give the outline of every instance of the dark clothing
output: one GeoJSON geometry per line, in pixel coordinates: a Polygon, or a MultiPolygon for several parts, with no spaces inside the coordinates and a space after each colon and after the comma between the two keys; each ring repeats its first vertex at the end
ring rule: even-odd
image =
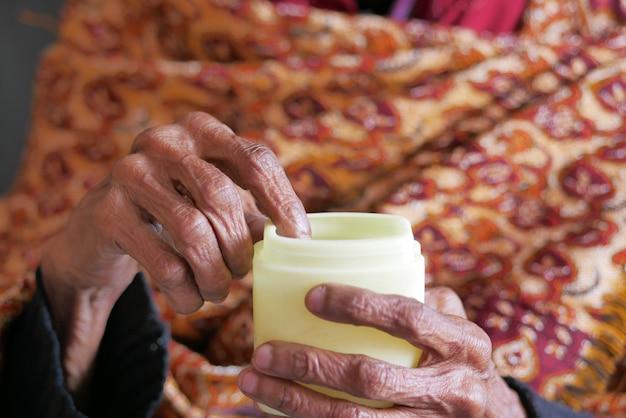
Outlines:
{"type": "MultiPolygon", "coordinates": [[[[111,313],[96,362],[93,380],[92,396],[89,411],[79,411],[64,385],[63,372],[60,356],[60,345],[52,325],[40,276],[38,272],[37,288],[31,301],[26,305],[22,314],[10,327],[6,349],[5,366],[0,383],[0,403],[4,418],[31,418],[126,417],[133,418],[150,417],[161,400],[163,385],[168,367],[167,344],[169,334],[159,317],[151,298],[151,292],[143,277],[139,274],[119,299],[111,313]]],[[[511,378],[504,378],[509,386],[518,393],[529,418],[590,418],[589,414],[576,413],[559,404],[546,401],[523,384],[511,378]]]]}
{"type": "Polygon", "coordinates": [[[111,313],[96,361],[89,410],[80,412],[65,387],[60,352],[60,344],[53,328],[40,276],[38,272],[36,290],[30,303],[25,305],[23,313],[11,325],[7,335],[4,365],[0,387],[0,404],[3,418],[21,417],[69,418],[74,417],[128,417],[136,418],[150,416],[160,402],[168,364],[167,345],[169,334],[164,324],[160,319],[151,298],[151,292],[143,277],[139,274],[117,302],[111,313]]]}
{"type": "Polygon", "coordinates": [[[591,414],[575,412],[568,408],[560,404],[548,401],[531,390],[524,384],[508,376],[505,380],[511,389],[517,392],[529,418],[592,418],[591,414]]]}

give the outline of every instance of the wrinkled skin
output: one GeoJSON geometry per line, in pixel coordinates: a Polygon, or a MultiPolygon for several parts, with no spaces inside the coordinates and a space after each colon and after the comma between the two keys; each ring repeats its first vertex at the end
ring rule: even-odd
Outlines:
{"type": "Polygon", "coordinates": [[[449,288],[434,288],[427,290],[425,305],[407,297],[382,295],[348,286],[328,284],[313,288],[307,295],[306,304],[309,310],[320,317],[335,322],[374,327],[407,341],[424,351],[419,367],[413,369],[396,366],[364,356],[340,354],[292,343],[272,341],[258,347],[253,356],[252,366],[242,372],[239,378],[239,385],[243,392],[255,400],[295,418],[342,417],[464,417],[514,418],[526,416],[517,396],[497,373],[491,360],[491,343],[489,338],[478,326],[467,320],[460,300],[449,288]],[[362,398],[391,401],[395,406],[382,409],[374,409],[327,397],[302,386],[292,381],[314,384],[340,390],[362,398]]]}
{"type": "MultiPolygon", "coordinates": [[[[194,112],[173,125],[150,129],[137,137],[130,154],[117,162],[108,176],[79,202],[64,228],[47,242],[42,253],[41,267],[44,286],[54,326],[59,337],[66,384],[79,406],[90,389],[90,372],[112,307],[140,269],[146,271],[177,312],[187,313],[197,310],[206,301],[219,302],[226,297],[232,279],[243,277],[251,268],[253,242],[261,238],[262,228],[268,217],[276,224],[280,235],[307,238],[311,232],[304,210],[276,157],[266,148],[242,139],[209,115],[194,112]]],[[[476,326],[465,319],[459,299],[444,290],[429,290],[427,302],[431,307],[401,297],[377,295],[356,289],[329,285],[310,292],[306,301],[310,310],[328,320],[376,327],[406,340],[426,351],[421,366],[415,369],[405,369],[357,356],[347,356],[275,341],[256,350],[252,367],[239,378],[242,389],[252,398],[296,417],[451,417],[522,417],[518,398],[496,374],[490,358],[491,345],[487,336],[476,326]],[[398,405],[386,410],[374,410],[324,397],[290,381],[295,380],[331,386],[363,397],[389,400],[398,405]]]]}
{"type": "Polygon", "coordinates": [[[78,397],[84,392],[93,360],[112,306],[140,269],[145,270],[167,298],[177,312],[188,313],[199,309],[205,301],[219,302],[227,296],[231,280],[243,277],[251,268],[254,240],[260,239],[267,216],[273,220],[282,236],[306,237],[311,234],[305,211],[274,154],[268,149],[238,137],[228,128],[209,115],[193,112],[174,125],[151,129],[137,136],[130,153],[115,164],[109,176],[84,197],[72,213],[64,229],[45,244],[41,264],[44,287],[49,301],[54,327],[60,339],[67,386],[78,397]]]}

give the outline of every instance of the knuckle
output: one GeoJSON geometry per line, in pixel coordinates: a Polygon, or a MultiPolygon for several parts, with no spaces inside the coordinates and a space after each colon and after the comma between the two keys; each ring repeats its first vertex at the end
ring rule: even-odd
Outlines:
{"type": "Polygon", "coordinates": [[[191,265],[196,267],[207,266],[213,266],[214,268],[223,264],[222,255],[216,243],[208,238],[214,234],[210,230],[210,226],[203,214],[198,211],[188,208],[182,208],[176,217],[176,224],[174,227],[178,234],[178,238],[175,244],[176,248],[191,265]]]}
{"type": "Polygon", "coordinates": [[[135,196],[141,190],[151,193],[158,193],[161,187],[157,178],[155,177],[151,163],[146,157],[139,154],[131,154],[117,161],[112,168],[110,174],[110,188],[127,196],[135,196]]]}
{"type": "Polygon", "coordinates": [[[234,137],[235,135],[232,129],[211,115],[200,111],[194,111],[188,113],[181,117],[177,123],[177,125],[188,132],[198,134],[197,138],[204,141],[212,141],[216,139],[234,137]]]}
{"type": "Polygon", "coordinates": [[[293,368],[292,372],[296,380],[306,381],[305,382],[314,380],[314,378],[320,374],[320,365],[319,358],[312,352],[301,350],[294,354],[293,363],[293,368]]]}
{"type": "Polygon", "coordinates": [[[173,215],[170,221],[173,229],[177,231],[182,248],[178,248],[178,250],[185,253],[196,247],[199,242],[208,234],[207,230],[208,224],[206,219],[202,213],[185,204],[180,204],[173,209],[173,215]]]}
{"type": "Polygon", "coordinates": [[[360,396],[368,398],[375,397],[381,397],[381,389],[389,390],[393,390],[398,387],[396,380],[393,376],[388,367],[385,367],[377,363],[371,361],[368,357],[362,356],[356,356],[355,360],[356,362],[356,389],[360,396]]]}
{"type": "Polygon", "coordinates": [[[445,416],[461,416],[465,417],[484,416],[489,398],[489,395],[479,377],[475,373],[457,370],[447,370],[442,374],[438,374],[439,383],[432,386],[428,393],[419,397],[421,404],[445,416]]]}
{"type": "Polygon", "coordinates": [[[207,171],[198,178],[201,195],[210,202],[219,202],[220,206],[225,209],[237,209],[240,205],[240,196],[238,191],[231,180],[219,172],[215,173],[216,172],[207,171]]]}
{"type": "Polygon", "coordinates": [[[476,340],[476,347],[477,351],[487,358],[491,358],[492,350],[493,348],[491,340],[487,333],[481,328],[476,324],[473,323],[471,324],[475,331],[476,335],[477,336],[473,338],[476,340]]]}
{"type": "Polygon", "coordinates": [[[212,124],[221,125],[219,121],[209,114],[201,111],[191,111],[182,116],[177,122],[180,126],[187,127],[202,125],[204,126],[212,124]]]}
{"type": "Polygon", "coordinates": [[[372,413],[356,404],[350,403],[333,403],[330,408],[329,414],[325,415],[326,416],[340,418],[371,418],[373,417],[372,413]]]}
{"type": "Polygon", "coordinates": [[[347,417],[364,418],[372,418],[374,415],[369,411],[367,411],[355,405],[349,407],[347,413],[343,415],[344,417],[349,418],[347,417]]]}
{"type": "Polygon", "coordinates": [[[441,286],[434,286],[426,289],[425,296],[425,304],[434,310],[443,314],[449,314],[459,316],[466,318],[466,315],[463,303],[457,293],[449,287],[441,286]]]}
{"type": "Polygon", "coordinates": [[[247,162],[252,170],[259,173],[264,174],[263,178],[269,173],[273,173],[283,170],[281,165],[278,159],[272,150],[268,147],[264,145],[242,140],[241,145],[238,151],[242,159],[247,162]]]}
{"type": "Polygon", "coordinates": [[[158,282],[160,287],[162,287],[166,290],[175,289],[181,285],[181,283],[185,282],[190,275],[187,266],[181,261],[172,261],[172,259],[164,257],[156,257],[150,267],[150,275],[158,282]]]}
{"type": "Polygon", "coordinates": [[[467,347],[471,347],[470,353],[474,358],[475,364],[482,366],[486,364],[491,366],[491,359],[493,348],[491,340],[485,331],[477,325],[472,323],[470,331],[467,334],[467,347]]]}
{"type": "Polygon", "coordinates": [[[393,304],[397,313],[393,315],[396,320],[402,324],[400,325],[409,326],[418,324],[420,320],[424,318],[424,310],[419,307],[415,301],[408,298],[398,298],[393,301],[393,304]]]}
{"type": "Polygon", "coordinates": [[[162,126],[150,128],[140,133],[135,139],[131,148],[131,153],[135,153],[153,149],[160,149],[169,144],[178,143],[183,131],[179,125],[164,125],[162,126]]]}
{"type": "Polygon", "coordinates": [[[147,161],[142,156],[135,154],[131,154],[117,161],[114,165],[111,171],[111,178],[115,183],[126,182],[134,182],[143,180],[148,176],[147,161]]]}
{"type": "Polygon", "coordinates": [[[452,318],[456,320],[456,327],[459,338],[449,342],[449,350],[451,356],[461,356],[467,360],[468,364],[473,365],[475,369],[479,371],[488,370],[492,363],[491,358],[493,347],[490,338],[486,332],[478,325],[459,318],[452,318]]]}
{"type": "Polygon", "coordinates": [[[365,321],[370,321],[374,318],[380,318],[377,314],[385,314],[386,310],[384,309],[376,309],[379,307],[370,297],[353,296],[346,300],[345,301],[346,303],[342,305],[345,313],[349,318],[357,319],[361,318],[365,321]]]}
{"type": "Polygon", "coordinates": [[[131,149],[131,153],[135,153],[150,147],[160,137],[159,130],[163,128],[156,127],[150,128],[142,132],[137,136],[133,142],[131,149]]]}
{"type": "Polygon", "coordinates": [[[406,338],[411,339],[417,339],[426,332],[434,331],[431,316],[426,314],[422,305],[413,300],[406,298],[399,298],[393,301],[393,307],[389,309],[393,328],[401,330],[406,334],[406,338]]]}
{"type": "Polygon", "coordinates": [[[451,288],[444,286],[440,286],[431,289],[430,291],[439,299],[444,301],[445,303],[454,302],[458,299],[457,294],[451,288]]]}
{"type": "Polygon", "coordinates": [[[200,287],[200,293],[204,301],[218,302],[224,300],[228,295],[230,290],[230,286],[232,281],[230,275],[226,274],[221,274],[217,273],[212,276],[210,284],[205,285],[200,287]]]}
{"type": "Polygon", "coordinates": [[[192,111],[192,112],[187,113],[178,119],[177,124],[184,127],[187,126],[192,126],[196,124],[199,120],[203,120],[205,119],[207,115],[203,114],[203,112],[196,111],[192,111]]]}
{"type": "Polygon", "coordinates": [[[301,409],[302,403],[301,399],[296,393],[293,388],[287,385],[284,385],[280,395],[279,396],[278,404],[277,405],[279,409],[287,409],[296,411],[301,409]]]}

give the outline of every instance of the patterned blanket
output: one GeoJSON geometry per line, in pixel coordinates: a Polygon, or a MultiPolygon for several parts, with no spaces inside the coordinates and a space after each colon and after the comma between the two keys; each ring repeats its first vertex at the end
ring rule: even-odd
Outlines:
{"type": "MultiPolygon", "coordinates": [[[[65,10],[58,41],[43,56],[37,76],[32,128],[20,174],[12,190],[0,200],[0,333],[20,311],[32,292],[41,242],[58,230],[77,201],[108,172],[115,160],[126,153],[135,135],[151,126],[172,122],[190,110],[204,110],[223,120],[239,134],[268,145],[276,152],[308,211],[349,210],[395,213],[407,216],[428,260],[428,274],[433,283],[451,286],[463,297],[469,316],[488,332],[494,342],[494,360],[501,373],[519,378],[550,399],[599,414],[626,416],[626,360],[626,33],[620,9],[599,0],[531,0],[516,35],[489,35],[417,21],[397,23],[383,17],[345,14],[259,0],[70,0],[65,10]]],[[[221,305],[208,305],[188,316],[174,314],[155,288],[155,297],[176,338],[170,346],[171,368],[159,417],[233,416],[249,414],[250,402],[236,389],[235,376],[251,354],[250,283],[245,281],[235,284],[231,296],[221,305]]]]}

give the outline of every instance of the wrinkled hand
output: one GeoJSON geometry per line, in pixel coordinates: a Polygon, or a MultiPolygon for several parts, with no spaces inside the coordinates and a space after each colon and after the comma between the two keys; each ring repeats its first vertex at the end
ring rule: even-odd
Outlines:
{"type": "Polygon", "coordinates": [[[49,241],[42,254],[41,269],[55,327],[64,347],[69,387],[78,387],[91,359],[79,360],[95,350],[100,341],[98,324],[105,322],[114,303],[141,267],[145,270],[178,312],[187,313],[198,309],[206,301],[221,301],[227,296],[232,279],[243,277],[251,268],[253,241],[260,238],[267,214],[282,235],[300,237],[310,235],[306,214],[275,155],[267,148],[238,137],[227,127],[206,113],[191,113],[175,124],[151,129],[137,136],[129,155],[116,162],[109,176],[85,196],[73,211],[65,228],[49,241]]]}
{"type": "MultiPolygon", "coordinates": [[[[134,142],[131,153],[117,162],[108,178],[95,188],[80,202],[63,233],[72,251],[65,251],[70,257],[71,272],[80,287],[126,287],[136,271],[134,264],[124,276],[113,274],[118,266],[127,263],[127,254],[139,263],[168,297],[177,312],[191,312],[200,307],[204,301],[220,301],[226,297],[231,279],[244,276],[250,269],[253,250],[252,231],[258,234],[265,218],[243,194],[238,185],[251,191],[262,209],[277,225],[283,235],[300,236],[309,234],[305,213],[276,157],[266,148],[238,137],[227,127],[208,115],[200,113],[186,115],[178,124],[151,129],[141,134],[134,142]]],[[[54,261],[47,257],[44,266],[45,271],[54,261]]]]}
{"type": "Polygon", "coordinates": [[[239,378],[240,389],[249,397],[295,418],[339,417],[462,417],[467,418],[526,417],[518,397],[497,374],[491,359],[491,343],[489,338],[478,326],[467,320],[460,299],[448,288],[434,288],[426,291],[426,305],[405,297],[383,295],[347,286],[329,284],[311,289],[305,301],[309,310],[320,317],[335,322],[374,327],[407,341],[424,351],[418,367],[413,369],[397,366],[364,356],[340,354],[292,343],[273,341],[260,346],[254,353],[252,366],[242,372],[239,378]],[[346,401],[330,398],[302,386],[292,381],[314,384],[340,390],[362,398],[390,401],[395,406],[385,409],[373,409],[346,401]]]}

